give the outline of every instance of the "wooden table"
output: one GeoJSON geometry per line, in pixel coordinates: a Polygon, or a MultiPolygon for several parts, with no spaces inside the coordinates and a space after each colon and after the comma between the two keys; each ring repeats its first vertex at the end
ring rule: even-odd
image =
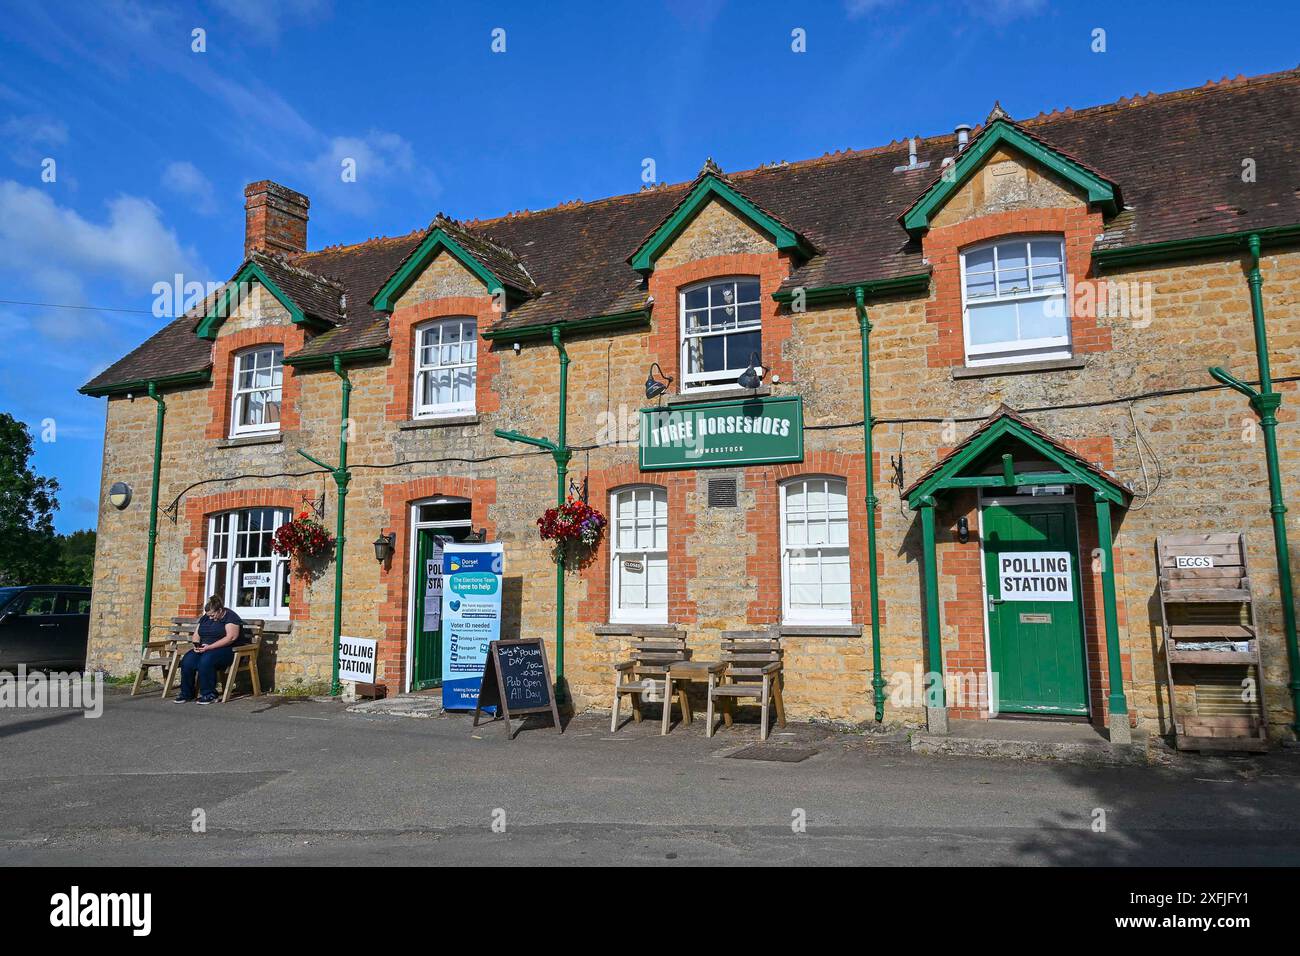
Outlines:
{"type": "MultiPolygon", "coordinates": [[[[665,677],[663,711],[661,735],[666,735],[669,731],[673,685],[675,681],[709,681],[712,676],[716,676],[725,672],[727,665],[723,662],[716,662],[691,660],[671,664],[665,677]]],[[[682,698],[683,723],[690,724],[693,718],[692,711],[687,696],[683,693],[682,698]]]]}

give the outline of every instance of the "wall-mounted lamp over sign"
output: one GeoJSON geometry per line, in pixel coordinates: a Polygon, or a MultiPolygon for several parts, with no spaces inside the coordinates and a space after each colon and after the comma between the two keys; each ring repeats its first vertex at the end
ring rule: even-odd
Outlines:
{"type": "Polygon", "coordinates": [[[737,381],[739,386],[746,389],[756,389],[761,386],[763,376],[766,370],[759,361],[757,353],[751,352],[747,369],[740,375],[737,381]]]}
{"type": "Polygon", "coordinates": [[[379,536],[373,543],[376,559],[381,565],[385,565],[391,558],[395,550],[396,533],[392,532],[385,534],[381,532],[379,536]]]}
{"type": "Polygon", "coordinates": [[[655,361],[652,365],[645,384],[645,395],[647,399],[653,399],[663,394],[667,391],[673,380],[673,376],[665,376],[659,364],[655,361]],[[654,378],[656,369],[659,374],[659,379],[654,378]]]}
{"type": "Polygon", "coordinates": [[[109,490],[108,496],[110,504],[118,510],[123,510],[129,505],[132,497],[132,492],[131,488],[127,483],[118,481],[112,484],[109,490]]]}

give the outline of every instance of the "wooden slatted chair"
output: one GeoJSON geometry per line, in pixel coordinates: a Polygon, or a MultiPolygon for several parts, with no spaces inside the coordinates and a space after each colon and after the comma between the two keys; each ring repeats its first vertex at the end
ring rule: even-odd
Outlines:
{"type": "Polygon", "coordinates": [[[194,620],[176,618],[169,626],[165,635],[147,642],[142,652],[131,694],[133,697],[139,692],[142,682],[148,678],[149,670],[154,667],[162,669],[163,689],[162,697],[166,697],[172,676],[172,672],[182,654],[189,648],[195,624],[194,620]],[[178,655],[178,647],[184,648],[178,655]]]}
{"type": "Polygon", "coordinates": [[[721,647],[721,658],[727,667],[720,679],[711,674],[709,679],[707,713],[707,736],[712,737],[714,733],[714,706],[718,703],[728,724],[738,701],[745,698],[758,698],[761,709],[761,739],[766,741],[769,730],[769,703],[774,704],[778,723],[783,729],[786,725],[781,686],[783,654],[779,639],[774,639],[761,632],[724,632],[721,647]]]}
{"type": "MultiPolygon", "coordinates": [[[[684,636],[673,638],[661,637],[633,639],[630,659],[614,665],[615,674],[614,697],[611,720],[611,734],[618,729],[621,700],[625,696],[631,696],[634,718],[637,723],[643,720],[641,708],[644,696],[663,698],[668,670],[672,664],[687,661],[690,655],[684,636]]],[[[683,684],[678,691],[679,703],[685,716],[687,706],[686,689],[683,684]]],[[[671,701],[663,700],[663,706],[670,709],[671,701]]]]}
{"type": "MultiPolygon", "coordinates": [[[[245,620],[241,634],[249,639],[248,643],[234,647],[234,659],[229,668],[219,669],[217,675],[217,691],[223,703],[228,701],[241,669],[248,670],[253,696],[258,698],[262,693],[257,664],[262,637],[263,622],[259,620],[245,620]]],[[[180,635],[175,641],[172,653],[172,662],[167,672],[162,694],[164,698],[168,696],[180,672],[180,660],[191,648],[192,637],[198,620],[176,618],[173,624],[180,630],[180,635]]]]}

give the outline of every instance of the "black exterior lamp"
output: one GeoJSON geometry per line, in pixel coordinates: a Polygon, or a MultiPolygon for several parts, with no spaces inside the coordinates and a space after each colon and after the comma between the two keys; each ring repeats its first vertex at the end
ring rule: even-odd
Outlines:
{"type": "Polygon", "coordinates": [[[765,369],[758,361],[757,353],[751,352],[747,369],[740,375],[737,381],[740,387],[753,390],[759,388],[762,383],[762,376],[765,369]]]}
{"type": "Polygon", "coordinates": [[[381,532],[377,538],[373,543],[376,559],[381,565],[386,564],[391,558],[395,549],[396,532],[392,532],[385,534],[381,532]]]}
{"type": "Polygon", "coordinates": [[[958,518],[957,526],[958,542],[964,544],[968,543],[970,538],[970,531],[968,518],[965,515],[958,518]]]}
{"type": "Polygon", "coordinates": [[[486,528],[480,528],[476,531],[471,531],[464,539],[464,543],[487,543],[487,532],[486,528]]]}
{"type": "Polygon", "coordinates": [[[655,361],[652,365],[645,384],[645,394],[647,399],[655,399],[666,392],[673,380],[673,376],[665,376],[659,364],[655,361]],[[658,370],[659,378],[655,378],[655,370],[658,370]]]}

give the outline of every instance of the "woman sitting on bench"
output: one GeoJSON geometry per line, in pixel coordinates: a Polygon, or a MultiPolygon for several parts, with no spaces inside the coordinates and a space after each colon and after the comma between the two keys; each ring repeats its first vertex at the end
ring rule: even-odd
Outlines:
{"type": "Polygon", "coordinates": [[[181,670],[180,691],[174,702],[181,703],[195,700],[194,687],[196,674],[198,679],[198,704],[211,704],[217,701],[216,687],[217,671],[231,667],[234,657],[234,647],[246,642],[241,636],[243,621],[234,611],[224,607],[223,598],[213,594],[206,603],[204,614],[200,617],[196,628],[194,648],[186,653],[180,663],[181,670]]]}

